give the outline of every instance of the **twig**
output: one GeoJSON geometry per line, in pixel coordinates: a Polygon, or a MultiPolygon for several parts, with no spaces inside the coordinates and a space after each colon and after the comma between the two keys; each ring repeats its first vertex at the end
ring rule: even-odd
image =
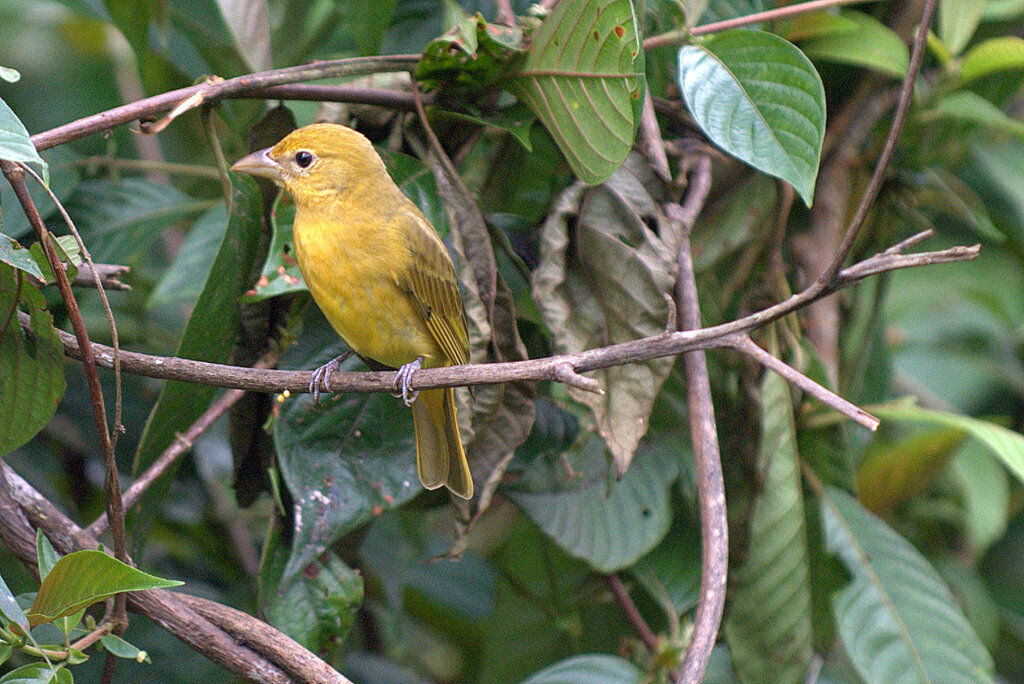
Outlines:
{"type": "Polygon", "coordinates": [[[890,129],[872,174],[856,211],[849,223],[844,236],[829,265],[818,277],[812,287],[823,287],[833,280],[848,256],[875,200],[881,188],[885,172],[888,167],[910,108],[914,92],[914,87],[924,56],[928,33],[933,20],[938,0],[925,0],[918,31],[913,43],[908,70],[902,86],[890,129]]]}
{"type": "Polygon", "coordinates": [[[652,656],[657,655],[660,649],[658,638],[642,616],[632,599],[627,588],[617,574],[606,575],[606,580],[620,608],[638,634],[652,656]]]}
{"type": "MultiPolygon", "coordinates": [[[[683,354],[688,406],[700,512],[702,546],[700,599],[697,607],[692,635],[681,668],[673,677],[675,682],[698,682],[702,680],[720,626],[725,601],[728,558],[728,539],[724,485],[708,369],[703,351],[693,351],[683,354]]],[[[711,184],[711,159],[701,155],[692,175],[685,203],[675,211],[670,211],[669,217],[683,229],[677,259],[678,269],[675,292],[678,319],[681,329],[699,329],[700,313],[690,245],[690,232],[706,200],[711,184]]],[[[667,211],[677,206],[669,204],[667,211]]]]}
{"type": "Polygon", "coordinates": [[[234,96],[252,97],[256,92],[262,94],[266,88],[305,81],[344,76],[353,76],[390,71],[409,71],[419,62],[420,55],[390,55],[315,62],[310,64],[250,74],[210,84],[205,83],[171,91],[86,117],[31,137],[33,144],[40,151],[136,120],[151,117],[174,108],[189,98],[201,93],[203,103],[234,96]]]}
{"type": "Polygon", "coordinates": [[[495,4],[497,8],[496,19],[497,23],[510,27],[516,27],[516,22],[515,15],[512,6],[511,0],[496,0],[495,4]]]}
{"type": "MultiPolygon", "coordinates": [[[[144,614],[192,648],[233,673],[253,681],[283,684],[298,682],[304,684],[351,684],[348,680],[289,637],[247,614],[222,606],[218,610],[221,617],[216,620],[206,618],[212,609],[201,612],[195,608],[199,599],[163,590],[132,592],[129,602],[134,610],[144,614]]],[[[98,540],[82,530],[60,510],[38,492],[5,463],[0,460],[0,485],[5,477],[9,486],[6,491],[32,524],[43,530],[60,553],[98,548],[98,540]]],[[[31,566],[35,563],[34,533],[29,539],[10,548],[23,562],[31,566]]],[[[0,516],[0,537],[17,522],[8,516],[0,516]]],[[[0,508],[4,505],[4,490],[0,486],[0,508]]]]}
{"type": "MultiPolygon", "coordinates": [[[[103,395],[92,346],[79,308],[66,273],[47,230],[29,194],[22,165],[0,160],[0,168],[12,186],[21,206],[34,230],[57,282],[75,333],[75,338],[83,353],[83,361],[92,404],[94,420],[106,470],[105,485],[106,508],[113,525],[115,556],[123,562],[128,562],[126,546],[126,533],[117,468],[112,440],[108,427],[103,395]]],[[[115,598],[115,624],[123,625],[126,619],[124,611],[125,603],[124,594],[115,598]]],[[[117,364],[117,352],[111,356],[113,362],[117,364]]]]}
{"type": "Polygon", "coordinates": [[[91,156],[67,162],[64,166],[73,167],[82,167],[88,169],[96,167],[103,167],[148,172],[162,172],[168,174],[183,175],[219,179],[220,175],[218,170],[212,167],[193,164],[186,164],[167,162],[162,162],[106,156],[91,156]]]}
{"type": "MultiPolygon", "coordinates": [[[[73,221],[60,200],[52,190],[30,166],[22,164],[22,168],[32,176],[49,196],[73,236],[85,262],[85,268],[80,268],[73,282],[78,282],[80,276],[92,275],[92,285],[97,289],[110,331],[113,348],[113,362],[115,393],[114,430],[110,438],[112,453],[116,447],[119,435],[123,429],[122,422],[122,393],[119,336],[114,316],[105,291],[104,282],[100,272],[73,221]]],[[[128,287],[118,282],[122,289],[128,287]]],[[[127,267],[120,267],[127,273],[127,267]]]]}
{"type": "MultiPolygon", "coordinates": [[[[164,451],[125,491],[123,497],[124,507],[127,511],[134,506],[153,483],[169,469],[177,460],[191,449],[196,439],[211,426],[245,394],[245,390],[233,389],[225,393],[216,401],[183,433],[179,434],[176,438],[164,451]]],[[[86,528],[86,533],[98,538],[108,527],[108,516],[103,512],[97,519],[86,528]]],[[[259,369],[274,367],[282,351],[276,350],[267,354],[252,367],[259,369]]]]}
{"type": "Polygon", "coordinates": [[[688,30],[675,30],[647,38],[643,42],[644,49],[649,50],[671,45],[677,45],[686,41],[689,36],[699,36],[757,23],[776,20],[821,9],[865,2],[870,0],[811,0],[811,1],[787,6],[721,21],[694,27],[688,30]]]}
{"type": "MultiPolygon", "coordinates": [[[[415,390],[453,386],[470,386],[527,380],[552,380],[560,365],[567,363],[578,373],[684,353],[693,350],[725,347],[724,338],[760,328],[817,300],[872,275],[904,268],[972,260],[979,254],[978,245],[907,255],[879,254],[841,271],[826,289],[805,290],[779,303],[734,321],[706,328],[662,334],[571,354],[521,361],[421,369],[410,383],[415,390]]],[[[265,370],[122,351],[122,364],[125,371],[150,377],[262,392],[308,392],[310,371],[265,370]]],[[[389,371],[335,371],[331,376],[331,389],[336,392],[370,392],[393,391],[396,373],[389,371]]],[[[73,335],[57,330],[67,356],[82,359],[81,347],[73,335]]],[[[94,342],[92,346],[98,365],[110,367],[113,349],[94,342]]],[[[18,311],[18,321],[25,329],[31,329],[27,314],[18,311]]]]}
{"type": "Polygon", "coordinates": [[[666,183],[671,182],[672,178],[667,157],[661,135],[650,90],[645,88],[645,99],[639,124],[638,137],[638,144],[657,175],[666,183]]]}
{"type": "Polygon", "coordinates": [[[798,388],[841,413],[871,431],[875,431],[880,423],[879,419],[829,390],[774,356],[756,344],[746,334],[729,338],[728,346],[748,356],[770,370],[776,373],[798,388]]]}

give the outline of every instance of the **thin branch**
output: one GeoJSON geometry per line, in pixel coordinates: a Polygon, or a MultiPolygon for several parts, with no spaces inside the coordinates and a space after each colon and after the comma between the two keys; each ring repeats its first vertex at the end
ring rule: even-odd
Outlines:
{"type": "Polygon", "coordinates": [[[823,287],[832,281],[849,255],[872,206],[881,188],[885,173],[890,163],[913,99],[914,87],[924,57],[928,33],[933,20],[937,5],[937,0],[925,0],[918,31],[913,43],[907,74],[903,83],[889,132],[856,212],[851,219],[841,242],[830,264],[818,277],[812,287],[823,287]]]}
{"type": "Polygon", "coordinates": [[[202,177],[214,179],[220,179],[220,172],[212,167],[202,165],[152,161],[108,156],[91,156],[73,160],[57,166],[78,167],[89,169],[97,167],[104,167],[112,169],[121,169],[145,172],[159,172],[170,174],[202,177]]]}
{"type": "Polygon", "coordinates": [[[649,50],[665,46],[682,44],[687,41],[689,36],[699,36],[758,23],[776,20],[821,9],[868,2],[871,0],[811,0],[811,1],[787,6],[721,21],[694,27],[688,30],[675,30],[647,38],[643,42],[644,49],[649,50]]]}
{"type": "MultiPolygon", "coordinates": [[[[106,470],[105,485],[105,497],[108,514],[113,523],[114,548],[116,557],[123,562],[128,562],[125,525],[113,443],[108,426],[102,390],[98,375],[96,361],[86,327],[66,273],[49,234],[29,193],[22,165],[0,160],[0,168],[12,186],[21,206],[34,230],[56,280],[75,333],[75,338],[83,352],[83,361],[92,404],[93,416],[106,470]]],[[[115,601],[114,624],[123,625],[126,619],[124,611],[125,597],[119,594],[115,601]]],[[[117,365],[117,352],[113,351],[110,359],[117,365]]]]}
{"type": "Polygon", "coordinates": [[[658,638],[642,616],[632,599],[627,588],[617,574],[606,575],[606,580],[620,608],[638,634],[652,656],[658,654],[660,650],[658,638]]]}
{"type": "MultiPolygon", "coordinates": [[[[123,495],[124,509],[131,509],[138,502],[149,487],[185,454],[191,449],[196,439],[215,423],[217,419],[228,411],[245,394],[245,390],[233,389],[226,392],[216,401],[183,433],[177,435],[175,440],[164,451],[128,488],[123,495]]],[[[108,527],[108,516],[103,512],[86,530],[87,534],[98,538],[108,527]]],[[[272,368],[276,364],[281,352],[276,350],[267,354],[253,366],[258,369],[272,368]]]]}
{"type": "MultiPolygon", "coordinates": [[[[680,670],[672,675],[675,682],[698,682],[702,680],[721,622],[725,601],[728,560],[728,537],[724,485],[708,369],[703,351],[693,351],[683,354],[688,406],[700,513],[702,546],[700,599],[697,607],[692,635],[680,670]]],[[[684,205],[669,213],[669,217],[681,227],[682,233],[677,259],[678,271],[675,291],[678,321],[681,329],[696,329],[700,327],[700,311],[690,245],[690,233],[711,188],[711,159],[703,154],[695,166],[684,205]]],[[[665,209],[670,210],[678,206],[669,204],[665,209]]]]}
{"type": "Polygon", "coordinates": [[[741,335],[730,338],[728,346],[748,356],[770,370],[776,373],[809,395],[815,398],[871,431],[875,431],[880,423],[879,419],[829,390],[763,349],[751,340],[749,336],[741,335]]]}
{"type": "Polygon", "coordinates": [[[389,55],[314,62],[310,64],[250,74],[214,83],[206,83],[174,90],[86,117],[33,136],[31,141],[40,151],[136,120],[149,118],[172,109],[198,94],[196,105],[234,96],[251,97],[269,87],[334,77],[363,75],[388,71],[409,71],[419,62],[420,55],[389,55]]]}
{"type": "MultiPolygon", "coordinates": [[[[83,287],[95,287],[97,276],[104,289],[123,291],[131,291],[131,287],[119,279],[130,271],[130,267],[122,265],[100,263],[102,264],[94,264],[95,269],[86,264],[80,265],[75,276],[71,281],[72,286],[83,287]]],[[[35,281],[40,284],[46,284],[41,281],[35,281]]]]}
{"type": "MultiPolygon", "coordinates": [[[[561,365],[568,363],[578,373],[684,353],[691,350],[727,347],[726,338],[762,327],[815,301],[872,275],[904,268],[972,260],[979,254],[978,245],[907,255],[881,253],[839,272],[833,283],[822,289],[807,289],[777,304],[734,321],[706,328],[662,334],[571,354],[521,361],[421,369],[410,382],[413,389],[428,389],[452,386],[470,386],[520,381],[553,380],[561,365]]],[[[309,392],[309,371],[265,370],[122,351],[122,366],[125,371],[150,377],[262,392],[309,392]]],[[[396,375],[390,371],[334,371],[330,381],[332,392],[372,392],[393,391],[396,375]]],[[[82,359],[81,348],[74,335],[56,330],[69,357],[82,359]]],[[[92,346],[98,365],[109,367],[112,361],[112,348],[94,342],[92,346]]],[[[27,314],[18,311],[18,321],[26,330],[31,328],[27,314]]]]}
{"type": "Polygon", "coordinates": [[[516,20],[511,0],[496,0],[497,13],[496,20],[497,23],[510,27],[516,27],[516,20]]]}

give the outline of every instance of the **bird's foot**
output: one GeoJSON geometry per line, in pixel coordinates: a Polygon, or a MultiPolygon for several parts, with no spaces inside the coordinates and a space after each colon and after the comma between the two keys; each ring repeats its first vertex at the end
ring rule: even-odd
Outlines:
{"type": "Polygon", "coordinates": [[[418,391],[412,390],[411,385],[411,381],[414,373],[422,367],[424,357],[420,356],[415,360],[400,367],[396,374],[395,387],[400,392],[393,395],[397,397],[401,397],[406,406],[411,406],[418,396],[418,391]]]}
{"type": "Polygon", "coordinates": [[[330,392],[329,381],[331,373],[339,368],[341,363],[354,353],[350,350],[348,350],[325,364],[312,371],[309,390],[313,395],[314,404],[319,404],[319,396],[321,391],[330,392]]]}

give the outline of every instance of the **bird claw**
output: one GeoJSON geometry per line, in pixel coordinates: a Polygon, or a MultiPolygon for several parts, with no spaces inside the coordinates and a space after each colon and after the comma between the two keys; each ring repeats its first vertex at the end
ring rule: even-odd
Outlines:
{"type": "Polygon", "coordinates": [[[425,357],[421,356],[411,362],[403,365],[397,370],[396,375],[395,386],[400,392],[393,395],[399,397],[401,397],[406,406],[411,406],[418,396],[419,392],[411,388],[412,377],[422,366],[425,357]]]}
{"type": "Polygon", "coordinates": [[[341,363],[349,357],[353,352],[348,350],[325,364],[312,371],[309,387],[309,391],[313,394],[313,398],[314,404],[319,404],[319,398],[321,391],[329,392],[329,379],[332,372],[340,367],[341,363]]]}

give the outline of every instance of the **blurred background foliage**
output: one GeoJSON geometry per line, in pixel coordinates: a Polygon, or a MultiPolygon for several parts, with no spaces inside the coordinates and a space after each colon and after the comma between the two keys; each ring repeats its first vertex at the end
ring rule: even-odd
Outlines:
{"type": "MultiPolygon", "coordinates": [[[[856,253],[868,256],[927,226],[937,229],[929,248],[980,241],[982,255],[973,263],[908,270],[871,279],[842,296],[838,374],[832,378],[794,320],[781,321],[769,331],[786,359],[856,403],[874,406],[885,422],[874,438],[807,400],[788,413],[789,391],[730,353],[709,354],[729,496],[734,583],[724,633],[707,681],[801,681],[812,668],[828,681],[869,681],[837,603],[861,573],[833,522],[846,521],[846,534],[863,540],[882,530],[880,548],[909,552],[951,589],[972,631],[1007,680],[1024,679],[1024,519],[1021,483],[1004,466],[1024,462],[1018,441],[992,438],[988,426],[1024,430],[1024,148],[1019,125],[1021,63],[966,79],[963,55],[989,39],[1019,33],[1024,2],[990,1],[972,22],[961,2],[948,5],[891,171],[856,253]],[[767,680],[757,668],[758,618],[802,624],[781,637],[798,643],[767,680]],[[857,494],[860,504],[833,488],[801,488],[796,473],[774,472],[771,454],[796,453],[816,480],[857,494]],[[789,594],[768,578],[773,567],[799,581],[789,594]],[[765,522],[775,516],[800,530],[791,538],[765,522]],[[893,401],[911,394],[922,409],[893,401]]],[[[638,671],[620,660],[566,660],[582,654],[615,654],[664,676],[619,609],[603,576],[618,572],[671,655],[685,644],[687,616],[697,602],[700,547],[681,369],[665,361],[636,458],[621,483],[609,478],[609,453],[589,411],[557,384],[540,386],[531,436],[517,449],[497,499],[479,521],[461,561],[429,562],[452,545],[453,513],[443,493],[421,493],[415,477],[408,413],[389,395],[340,395],[316,413],[304,397],[277,403],[270,429],[278,463],[273,496],[249,491],[252,507],[235,502],[231,432],[226,419],[202,437],[172,479],[134,515],[130,547],[141,568],[186,582],[187,590],[262,616],[322,655],[356,682],[516,682],[558,662],[573,677],[633,678],[638,671]],[[293,528],[290,516],[305,483],[324,475],[351,495],[327,512],[329,530],[293,528]],[[353,434],[364,437],[356,449],[338,445],[353,434]]],[[[331,58],[421,52],[430,41],[476,11],[493,21],[493,3],[449,0],[273,0],[267,4],[266,42],[237,34],[228,21],[233,3],[210,0],[0,0],[0,63],[22,73],[17,83],[0,82],[0,95],[33,134],[119,104],[219,76],[331,58]]],[[[253,130],[274,103],[227,99],[211,113],[216,142],[195,109],[156,136],[141,135],[133,124],[45,152],[54,191],[66,204],[97,261],[129,265],[131,291],[111,295],[122,347],[163,356],[233,338],[232,328],[185,332],[221,242],[230,230],[213,144],[231,161],[248,151],[253,130]]],[[[560,332],[547,329],[524,272],[538,267],[553,201],[572,181],[571,171],[544,126],[516,127],[434,118],[491,225],[513,249],[496,249],[499,268],[514,297],[520,333],[531,357],[552,354],[560,332]]],[[[712,197],[694,236],[705,324],[719,323],[756,310],[799,286],[791,241],[809,228],[808,210],[794,205],[785,236],[774,231],[778,184],[735,163],[718,160],[712,197]]],[[[67,363],[68,388],[51,423],[34,439],[5,458],[18,472],[80,522],[101,513],[103,469],[80,365],[67,363]]],[[[813,22],[767,26],[803,47],[823,77],[830,115],[840,111],[866,68],[880,92],[895,85],[906,64],[897,36],[884,26],[892,8],[879,2],[813,22]]],[[[396,178],[445,233],[443,202],[415,143],[403,135],[406,113],[288,101],[283,105],[298,126],[322,117],[355,122],[384,150],[396,178]]],[[[118,676],[156,682],[223,681],[225,673],[138,617],[126,636],[152,655],[152,665],[122,664],[118,676]]],[[[281,367],[309,369],[340,352],[340,343],[300,292],[279,313],[297,336],[281,367]]],[[[118,458],[128,475],[163,382],[126,374],[118,458]]],[[[668,140],[693,129],[680,109],[673,48],[646,54],[647,78],[668,140]]],[[[637,11],[646,35],[674,28],[682,10],[672,2],[650,0],[637,11]]],[[[29,244],[29,229],[5,183],[0,196],[4,233],[29,244]]],[[[111,336],[94,292],[77,291],[92,339],[109,344],[111,336]]],[[[764,10],[760,0],[710,1],[703,22],[764,10]]],[[[0,570],[16,593],[33,588],[30,576],[1,548],[0,570]]],[[[235,213],[260,214],[259,195],[236,178],[235,213]]],[[[196,413],[213,391],[164,400],[196,413]]],[[[888,121],[868,137],[866,160],[876,156],[888,121]]],[[[45,292],[59,327],[67,324],[58,294],[45,292]]],[[[101,658],[74,669],[88,682],[101,658]]],[[[582,232],[585,219],[577,206],[567,224],[582,232]]],[[[852,175],[859,188],[871,169],[867,162],[852,175]]],[[[287,206],[280,206],[274,220],[286,228],[287,206]]],[[[529,2],[514,2],[517,15],[529,14],[529,2]]],[[[47,201],[48,224],[63,233],[47,201]]],[[[252,254],[238,263],[262,267],[252,254]]]]}

